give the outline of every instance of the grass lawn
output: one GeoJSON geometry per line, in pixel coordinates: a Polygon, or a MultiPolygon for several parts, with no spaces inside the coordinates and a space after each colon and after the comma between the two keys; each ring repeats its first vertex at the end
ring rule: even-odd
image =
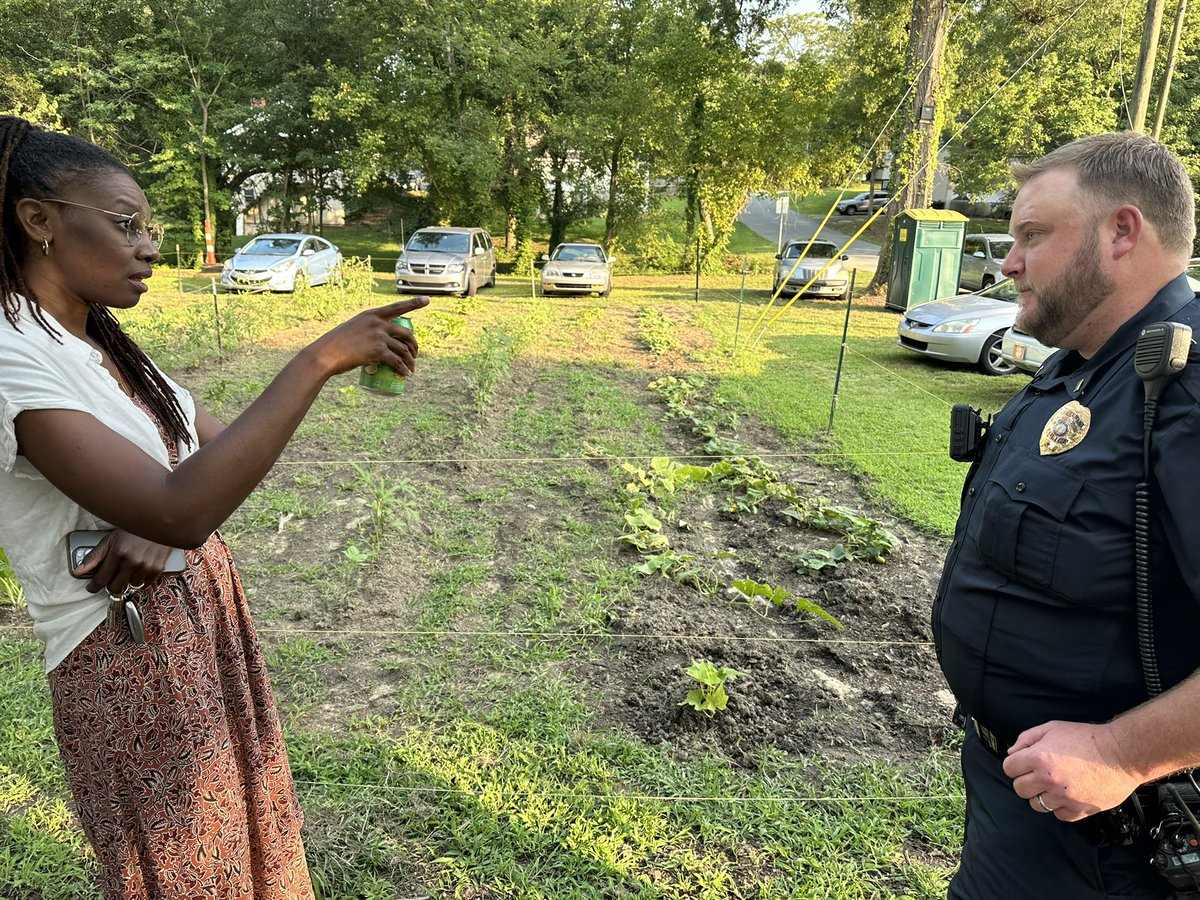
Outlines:
{"type": "MultiPolygon", "coordinates": [[[[616,613],[646,603],[646,583],[618,542],[628,508],[621,462],[675,453],[676,440],[646,382],[666,374],[704,375],[738,414],[795,454],[858,475],[874,507],[938,536],[951,529],[964,468],[946,458],[949,407],[959,401],[994,411],[1025,378],[991,378],[904,355],[895,344],[896,315],[871,304],[853,308],[832,431],[828,430],[846,310],[828,301],[801,301],[767,329],[763,284],[740,300],[738,276],[705,276],[698,302],[686,277],[628,275],[608,298],[531,298],[527,282],[511,276],[476,298],[440,297],[416,319],[422,354],[419,370],[400,399],[382,400],[359,391],[352,373],[328,384],[279,465],[221,531],[234,547],[268,653],[305,818],[310,867],[321,898],[494,897],[547,898],[932,898],[943,896],[959,845],[961,797],[951,737],[917,760],[802,758],[762,748],[751,767],[730,765],[731,747],[712,741],[699,753],[648,743],[604,718],[579,671],[622,658],[608,643],[616,613]]],[[[389,278],[354,269],[346,289],[314,288],[297,295],[218,295],[219,325],[204,277],[162,269],[143,305],[122,317],[131,333],[214,414],[227,421],[252,401],[294,350],[351,311],[394,298],[389,278]]],[[[0,883],[11,900],[93,898],[91,853],[74,825],[54,744],[45,684],[18,591],[0,570],[0,883]]]]}

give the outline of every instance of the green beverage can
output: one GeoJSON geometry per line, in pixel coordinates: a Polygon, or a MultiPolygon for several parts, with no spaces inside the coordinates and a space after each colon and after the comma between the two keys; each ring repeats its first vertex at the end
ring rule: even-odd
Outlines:
{"type": "MultiPolygon", "coordinates": [[[[363,366],[360,371],[359,386],[364,390],[371,393],[390,396],[394,396],[402,393],[405,386],[405,376],[399,374],[391,367],[382,363],[371,363],[363,366]]],[[[411,320],[404,316],[399,316],[392,319],[393,323],[403,327],[411,329],[412,325],[411,320]]]]}

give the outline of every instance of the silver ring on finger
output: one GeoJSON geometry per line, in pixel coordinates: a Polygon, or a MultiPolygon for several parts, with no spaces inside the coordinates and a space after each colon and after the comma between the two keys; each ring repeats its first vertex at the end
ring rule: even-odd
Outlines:
{"type": "Polygon", "coordinates": [[[1035,800],[1042,810],[1047,813],[1051,813],[1055,810],[1047,806],[1043,798],[1043,793],[1039,792],[1036,796],[1035,800]]]}
{"type": "Polygon", "coordinates": [[[127,594],[143,589],[146,583],[129,584],[126,589],[123,593],[127,594]]]}

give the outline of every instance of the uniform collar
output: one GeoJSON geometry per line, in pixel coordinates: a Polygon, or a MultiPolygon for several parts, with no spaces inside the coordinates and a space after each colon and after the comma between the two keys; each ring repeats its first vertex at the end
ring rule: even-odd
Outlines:
{"type": "Polygon", "coordinates": [[[1180,274],[1165,285],[1149,302],[1118,328],[1092,358],[1085,360],[1075,351],[1060,350],[1048,359],[1040,369],[1031,383],[1033,387],[1044,390],[1065,384],[1068,395],[1077,400],[1085,395],[1096,374],[1107,369],[1110,363],[1127,352],[1135,343],[1143,328],[1150,323],[1170,320],[1185,306],[1197,297],[1185,274],[1180,274]]]}

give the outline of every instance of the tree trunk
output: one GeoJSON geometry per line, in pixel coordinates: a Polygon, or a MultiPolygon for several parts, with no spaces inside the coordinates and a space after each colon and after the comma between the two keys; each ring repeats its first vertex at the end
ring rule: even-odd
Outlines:
{"type": "Polygon", "coordinates": [[[604,246],[606,250],[610,250],[614,240],[616,232],[617,202],[618,194],[620,158],[623,140],[618,138],[615,144],[610,158],[607,209],[606,213],[604,246]]]}
{"type": "Polygon", "coordinates": [[[915,77],[914,99],[906,118],[905,135],[899,152],[894,155],[891,174],[892,195],[884,215],[888,225],[881,246],[877,270],[868,288],[869,293],[885,287],[890,277],[892,220],[902,210],[926,208],[930,205],[937,163],[938,137],[941,130],[942,114],[940,106],[942,65],[946,38],[946,0],[913,0],[912,17],[906,59],[908,72],[915,77]]]}
{"type": "Polygon", "coordinates": [[[210,235],[215,248],[216,236],[216,227],[211,213],[209,179],[207,169],[207,159],[205,147],[208,121],[208,103],[201,102],[201,119],[200,152],[199,158],[202,186],[204,224],[207,232],[205,236],[206,246],[205,262],[209,265],[215,264],[216,260],[214,255],[207,251],[207,243],[210,235]]]}
{"type": "Polygon", "coordinates": [[[561,159],[551,157],[555,167],[552,205],[549,218],[550,230],[549,245],[552,250],[565,240],[567,227],[564,196],[563,177],[561,169],[561,159]]]}

